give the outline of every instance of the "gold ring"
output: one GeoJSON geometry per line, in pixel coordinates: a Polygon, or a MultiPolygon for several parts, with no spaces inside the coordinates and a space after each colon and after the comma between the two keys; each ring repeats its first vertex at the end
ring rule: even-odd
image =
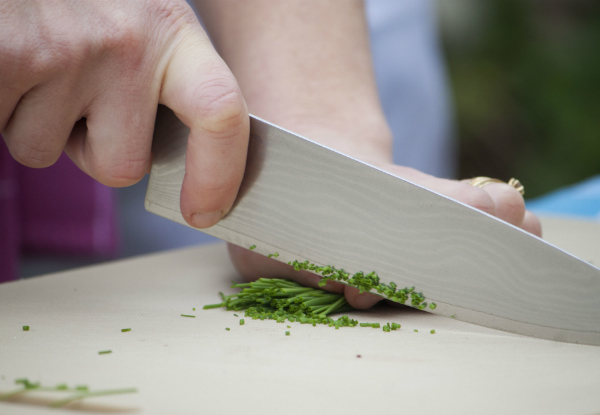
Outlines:
{"type": "MultiPolygon", "coordinates": [[[[482,176],[476,177],[470,180],[469,183],[470,185],[475,187],[482,188],[491,183],[506,183],[500,180],[482,176]]],[[[512,177],[507,184],[511,186],[517,190],[521,195],[525,195],[524,186],[520,182],[520,181],[512,177]]]]}

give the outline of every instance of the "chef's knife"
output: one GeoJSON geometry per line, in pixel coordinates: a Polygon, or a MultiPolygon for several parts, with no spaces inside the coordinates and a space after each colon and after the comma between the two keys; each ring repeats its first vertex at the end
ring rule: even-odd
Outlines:
{"type": "MultiPolygon", "coordinates": [[[[351,273],[376,271],[383,283],[395,282],[399,287],[414,287],[438,306],[432,312],[472,323],[522,335],[567,342],[600,345],[600,269],[565,252],[536,237],[492,216],[347,156],[255,117],[251,117],[250,139],[245,176],[233,208],[219,223],[202,231],[245,248],[256,245],[255,251],[264,255],[278,251],[280,261],[306,260],[321,265],[333,265],[351,273]]],[[[145,202],[147,210],[187,226],[180,212],[180,192],[185,170],[185,154],[189,131],[167,107],[159,106],[153,144],[153,163],[145,202]]]]}

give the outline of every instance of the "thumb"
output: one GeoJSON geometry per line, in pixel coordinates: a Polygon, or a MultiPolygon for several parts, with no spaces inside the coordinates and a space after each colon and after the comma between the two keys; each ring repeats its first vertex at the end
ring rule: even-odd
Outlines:
{"type": "Polygon", "coordinates": [[[185,167],[185,174],[180,197],[181,211],[186,221],[194,227],[205,228],[216,224],[230,209],[235,199],[244,174],[249,134],[249,118],[247,108],[236,80],[227,66],[214,49],[199,24],[198,27],[186,27],[177,39],[165,70],[159,102],[171,108],[181,121],[190,128],[185,167]]]}

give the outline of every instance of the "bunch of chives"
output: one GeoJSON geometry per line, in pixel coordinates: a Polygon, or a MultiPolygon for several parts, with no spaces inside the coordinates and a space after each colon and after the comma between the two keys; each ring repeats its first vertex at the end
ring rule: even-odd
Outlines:
{"type": "Polygon", "coordinates": [[[281,279],[266,279],[262,278],[254,282],[238,284],[233,282],[232,288],[239,288],[243,290],[239,293],[226,296],[222,295],[223,303],[207,305],[203,309],[208,309],[224,307],[228,310],[239,311],[244,311],[246,317],[263,320],[268,319],[283,323],[287,321],[313,325],[322,324],[332,327],[354,327],[359,323],[345,315],[336,320],[328,316],[334,313],[340,313],[354,309],[346,301],[343,294],[330,293],[320,289],[305,287],[292,281],[281,279]]]}

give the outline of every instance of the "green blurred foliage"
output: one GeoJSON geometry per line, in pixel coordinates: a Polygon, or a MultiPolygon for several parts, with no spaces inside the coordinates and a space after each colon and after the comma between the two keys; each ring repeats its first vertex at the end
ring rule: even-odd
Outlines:
{"type": "Polygon", "coordinates": [[[476,39],[471,42],[444,42],[456,106],[460,144],[460,177],[489,176],[506,180],[515,176],[525,185],[528,197],[533,197],[600,173],[600,2],[576,0],[527,1],[523,0],[489,0],[486,6],[485,23],[479,27],[476,39]]]}

